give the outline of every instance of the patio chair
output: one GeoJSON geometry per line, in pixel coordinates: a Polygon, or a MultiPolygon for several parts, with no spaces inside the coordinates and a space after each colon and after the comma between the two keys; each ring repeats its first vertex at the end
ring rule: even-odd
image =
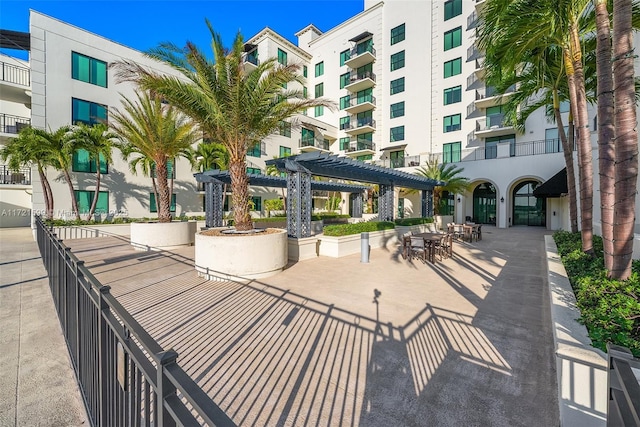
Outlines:
{"type": "Polygon", "coordinates": [[[436,254],[439,257],[440,261],[448,257],[448,241],[450,237],[448,233],[441,236],[439,240],[432,241],[433,247],[433,252],[434,262],[436,254]]]}
{"type": "Polygon", "coordinates": [[[479,226],[475,227],[474,228],[472,231],[472,241],[475,236],[476,241],[482,240],[482,233],[481,231],[482,225],[477,225],[479,226]]]}
{"type": "Polygon", "coordinates": [[[426,262],[428,257],[428,248],[425,244],[425,240],[421,237],[415,237],[411,236],[410,239],[410,243],[409,254],[410,258],[418,257],[422,259],[422,260],[426,262]]]}

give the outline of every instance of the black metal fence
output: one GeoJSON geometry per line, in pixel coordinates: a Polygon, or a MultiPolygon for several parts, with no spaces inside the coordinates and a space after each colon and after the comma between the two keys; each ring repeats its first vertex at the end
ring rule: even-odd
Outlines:
{"type": "Polygon", "coordinates": [[[627,348],[611,344],[607,344],[608,356],[608,404],[607,427],[630,426],[640,426],[640,385],[632,369],[640,370],[640,360],[634,357],[627,348]]]}
{"type": "Polygon", "coordinates": [[[186,425],[235,426],[234,422],[225,414],[176,362],[177,354],[174,350],[164,350],[137,322],[110,293],[110,287],[102,285],[83,264],[43,222],[40,217],[36,217],[37,241],[42,258],[49,277],[49,283],[54,302],[91,423],[95,426],[165,426],[186,425]]]}
{"type": "Polygon", "coordinates": [[[26,168],[12,169],[5,165],[0,165],[0,184],[31,185],[31,168],[26,168]]]}

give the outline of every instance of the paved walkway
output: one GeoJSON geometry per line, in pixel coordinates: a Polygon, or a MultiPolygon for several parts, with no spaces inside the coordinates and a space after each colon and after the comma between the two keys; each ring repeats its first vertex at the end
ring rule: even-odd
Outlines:
{"type": "Polygon", "coordinates": [[[133,251],[125,239],[107,238],[64,241],[104,285],[110,285],[115,296],[163,347],[178,350],[180,364],[239,425],[416,426],[547,426],[559,425],[555,371],[543,235],[549,232],[538,228],[516,227],[507,230],[487,227],[480,242],[456,244],[454,257],[434,265],[401,259],[398,250],[373,249],[370,264],[361,264],[359,254],[336,259],[324,257],[297,263],[274,277],[246,284],[203,281],[193,270],[193,247],[170,252],[152,253],[133,251]]]}
{"type": "Polygon", "coordinates": [[[49,289],[44,267],[29,228],[14,229],[0,229],[0,426],[73,426],[88,425],[84,408],[77,386],[49,289]]]}

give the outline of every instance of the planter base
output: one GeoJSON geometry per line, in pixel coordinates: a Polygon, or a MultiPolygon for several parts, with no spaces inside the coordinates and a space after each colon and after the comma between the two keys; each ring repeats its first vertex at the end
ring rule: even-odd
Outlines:
{"type": "Polygon", "coordinates": [[[132,223],[130,231],[130,243],[136,250],[149,251],[169,250],[184,246],[193,246],[197,225],[196,221],[175,221],[166,223],[153,222],[145,223],[132,223]]]}

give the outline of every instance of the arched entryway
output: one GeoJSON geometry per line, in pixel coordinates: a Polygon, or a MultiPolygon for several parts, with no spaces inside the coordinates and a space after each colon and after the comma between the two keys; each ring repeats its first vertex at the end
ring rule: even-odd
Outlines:
{"type": "Polygon", "coordinates": [[[473,221],[480,224],[496,224],[496,190],[494,185],[488,182],[483,182],[476,187],[473,192],[473,221]]]}
{"type": "Polygon", "coordinates": [[[517,184],[513,191],[513,207],[512,211],[513,225],[546,226],[546,204],[544,198],[538,198],[533,195],[533,192],[540,182],[530,180],[517,184]]]}

